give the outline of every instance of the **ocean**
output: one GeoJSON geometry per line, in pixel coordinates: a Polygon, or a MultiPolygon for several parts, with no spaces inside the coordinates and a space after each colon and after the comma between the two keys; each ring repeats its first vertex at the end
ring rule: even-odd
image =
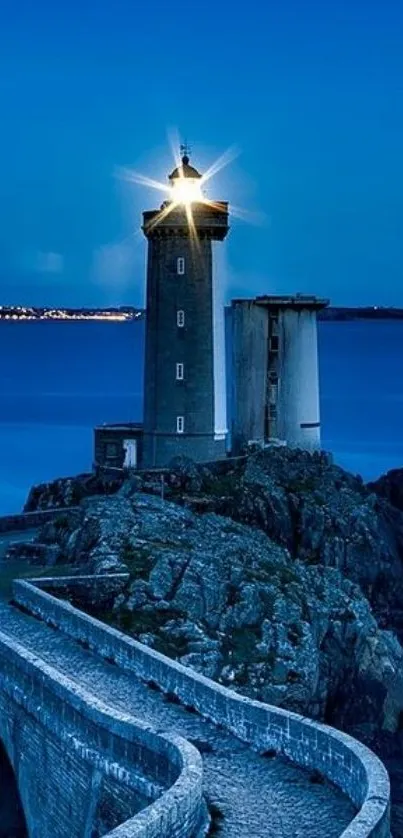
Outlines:
{"type": "MultiPolygon", "coordinates": [[[[139,421],[142,410],[144,322],[85,322],[29,321],[17,323],[1,321],[0,326],[0,515],[21,510],[32,484],[89,470],[92,466],[92,429],[97,423],[139,421]]],[[[320,361],[322,440],[324,448],[332,452],[337,463],[369,480],[394,467],[403,466],[403,321],[348,321],[319,323],[319,355],[320,361]]]]}

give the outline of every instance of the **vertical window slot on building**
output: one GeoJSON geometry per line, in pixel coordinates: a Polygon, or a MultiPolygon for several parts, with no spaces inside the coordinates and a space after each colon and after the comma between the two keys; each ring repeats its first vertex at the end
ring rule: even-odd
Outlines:
{"type": "Polygon", "coordinates": [[[107,443],[106,446],[105,453],[106,459],[111,459],[115,458],[118,454],[118,447],[116,443],[107,443]]]}
{"type": "Polygon", "coordinates": [[[179,328],[183,328],[185,324],[185,314],[183,310],[178,310],[177,313],[177,325],[179,328]]]}
{"type": "Polygon", "coordinates": [[[184,433],[184,417],[182,416],[177,416],[177,434],[184,433]]]}
{"type": "Polygon", "coordinates": [[[185,261],[184,257],[178,257],[177,262],[177,273],[180,275],[184,275],[185,271],[185,261]]]}
{"type": "Polygon", "coordinates": [[[182,363],[177,363],[176,366],[176,379],[179,380],[183,380],[184,378],[184,364],[182,363]]]}

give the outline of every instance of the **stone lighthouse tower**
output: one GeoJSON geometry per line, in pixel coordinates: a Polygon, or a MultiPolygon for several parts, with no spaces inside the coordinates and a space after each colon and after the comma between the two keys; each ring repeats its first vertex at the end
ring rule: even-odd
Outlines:
{"type": "Polygon", "coordinates": [[[175,455],[186,455],[197,461],[207,461],[225,456],[227,431],[225,409],[225,352],[217,352],[217,334],[223,332],[224,308],[217,303],[213,272],[213,242],[224,240],[228,231],[228,203],[207,201],[202,194],[203,177],[190,165],[188,155],[184,153],[179,166],[169,176],[170,196],[160,209],[144,212],[143,230],[148,242],[146,313],[146,346],[145,359],[143,465],[149,467],[166,466],[175,455]]]}

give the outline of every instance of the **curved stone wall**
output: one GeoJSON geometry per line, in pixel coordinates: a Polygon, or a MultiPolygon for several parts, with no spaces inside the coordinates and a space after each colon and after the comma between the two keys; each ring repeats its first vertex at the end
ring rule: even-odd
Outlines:
{"type": "MultiPolygon", "coordinates": [[[[85,643],[99,654],[111,660],[124,669],[133,671],[141,678],[159,685],[163,691],[173,693],[184,703],[192,706],[203,716],[224,727],[259,750],[275,749],[297,763],[319,771],[341,788],[357,807],[358,813],[347,829],[343,833],[342,838],[387,838],[390,834],[389,818],[390,792],[388,775],[382,763],[370,750],[346,734],[293,713],[246,698],[224,687],[130,638],[80,611],[67,602],[57,599],[47,591],[53,590],[56,594],[61,585],[65,596],[69,582],[68,578],[58,579],[16,580],[14,584],[14,597],[19,604],[69,636],[85,643]]],[[[94,577],[87,577],[88,585],[94,584],[94,577]]],[[[77,577],[72,577],[72,584],[77,585],[77,577]]]]}
{"type": "Polygon", "coordinates": [[[0,631],[0,735],[17,779],[30,838],[61,838],[67,834],[75,838],[87,838],[92,834],[93,822],[104,783],[118,815],[122,807],[133,811],[139,799],[152,802],[135,815],[109,832],[105,838],[186,838],[196,832],[202,812],[202,761],[197,749],[177,735],[159,734],[138,719],[110,708],[0,631]],[[42,804],[46,798],[46,809],[42,804]]]}

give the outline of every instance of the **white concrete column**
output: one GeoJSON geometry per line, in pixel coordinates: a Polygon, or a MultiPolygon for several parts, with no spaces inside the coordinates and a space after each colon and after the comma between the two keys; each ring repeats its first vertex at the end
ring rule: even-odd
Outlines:
{"type": "Polygon", "coordinates": [[[214,379],[214,434],[216,440],[222,440],[227,438],[228,431],[227,422],[227,400],[226,367],[225,322],[225,312],[224,308],[225,296],[225,278],[223,274],[223,260],[217,247],[217,243],[213,242],[213,307],[213,349],[214,379]]]}
{"type": "Polygon", "coordinates": [[[268,311],[266,307],[257,305],[251,300],[239,300],[232,303],[232,354],[233,358],[232,375],[233,408],[232,425],[232,442],[237,448],[252,442],[263,443],[265,438],[265,410],[267,393],[268,331],[268,311]]]}
{"type": "Polygon", "coordinates": [[[309,450],[320,449],[320,419],[317,332],[316,309],[280,309],[278,322],[279,334],[279,349],[278,370],[279,374],[277,419],[278,437],[286,441],[289,445],[309,450]]]}

